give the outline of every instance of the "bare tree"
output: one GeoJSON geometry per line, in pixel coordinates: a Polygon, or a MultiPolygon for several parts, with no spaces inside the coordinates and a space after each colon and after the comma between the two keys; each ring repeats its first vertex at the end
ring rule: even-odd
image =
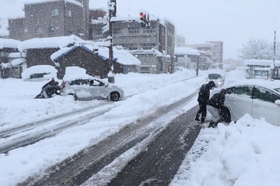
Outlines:
{"type": "Polygon", "coordinates": [[[266,40],[264,39],[250,39],[245,46],[244,44],[243,47],[240,51],[240,55],[239,57],[244,60],[249,59],[262,59],[266,60],[273,59],[273,45],[266,40]]]}

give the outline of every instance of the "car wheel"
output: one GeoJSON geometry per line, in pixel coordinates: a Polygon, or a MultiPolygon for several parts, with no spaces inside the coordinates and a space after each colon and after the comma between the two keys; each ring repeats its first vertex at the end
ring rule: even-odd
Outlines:
{"type": "Polygon", "coordinates": [[[110,99],[113,101],[118,101],[120,97],[119,93],[117,92],[112,92],[110,95],[110,99]]]}
{"type": "Polygon", "coordinates": [[[78,98],[76,94],[72,93],[67,94],[73,96],[73,97],[76,102],[78,98]]]}

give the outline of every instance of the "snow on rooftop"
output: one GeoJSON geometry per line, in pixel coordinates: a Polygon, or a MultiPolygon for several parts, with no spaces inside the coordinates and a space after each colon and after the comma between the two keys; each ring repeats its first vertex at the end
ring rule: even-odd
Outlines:
{"type": "Polygon", "coordinates": [[[154,49],[148,50],[130,50],[129,52],[134,55],[149,54],[155,55],[157,57],[163,57],[163,53],[162,53],[159,51],[153,48],[154,49]]]}
{"type": "MultiPolygon", "coordinates": [[[[130,21],[140,21],[138,22],[142,21],[140,19],[140,14],[139,17],[134,16],[130,17],[131,16],[125,17],[113,17],[112,16],[111,21],[125,21],[123,22],[130,21]]],[[[150,15],[149,20],[152,21],[156,21],[158,18],[154,16],[150,15]]]]}
{"type": "MultiPolygon", "coordinates": [[[[139,59],[138,59],[128,52],[122,49],[121,50],[117,49],[114,46],[113,51],[114,59],[119,63],[125,65],[140,65],[141,63],[139,59]]],[[[87,50],[93,53],[94,49],[98,49],[98,55],[102,57],[105,60],[109,58],[109,50],[107,47],[103,47],[97,46],[96,44],[94,45],[85,45],[81,46],[83,47],[87,50]]],[[[51,55],[51,59],[56,65],[60,65],[57,62],[57,58],[59,58],[68,53],[75,48],[75,46],[73,47],[66,47],[59,50],[51,55]]],[[[100,44],[102,44],[101,42],[100,44]]]]}
{"type": "MultiPolygon", "coordinates": [[[[244,65],[248,66],[255,65],[270,67],[273,63],[273,60],[263,60],[251,59],[249,60],[244,60],[244,65]]],[[[275,66],[276,66],[280,67],[280,60],[276,60],[275,62],[275,66]]]]}
{"type": "MultiPolygon", "coordinates": [[[[25,0],[24,3],[25,4],[31,4],[44,3],[51,2],[60,1],[62,0],[25,0]]],[[[82,4],[77,1],[73,0],[63,0],[66,2],[74,4],[80,6],[82,6],[82,4]]]]}
{"type": "Polygon", "coordinates": [[[11,58],[15,58],[26,57],[26,53],[25,52],[19,53],[21,52],[13,52],[15,53],[10,53],[8,57],[11,58]]]}
{"type": "Polygon", "coordinates": [[[18,46],[18,45],[22,42],[17,40],[11,39],[6,39],[0,38],[0,49],[7,48],[17,48],[18,46]]]}
{"type": "Polygon", "coordinates": [[[20,43],[18,46],[19,51],[21,52],[27,49],[42,48],[62,48],[68,45],[69,44],[80,44],[93,43],[90,41],[86,41],[74,35],[70,35],[72,36],[51,37],[47,38],[37,38],[26,40],[20,43]]]}
{"type": "Polygon", "coordinates": [[[14,66],[14,67],[21,64],[26,62],[26,59],[24,58],[17,58],[19,59],[15,59],[11,61],[12,66],[14,66]]]}
{"type": "Polygon", "coordinates": [[[174,54],[177,55],[197,55],[199,56],[200,54],[198,50],[192,48],[186,47],[175,47],[175,51],[174,54]]]}

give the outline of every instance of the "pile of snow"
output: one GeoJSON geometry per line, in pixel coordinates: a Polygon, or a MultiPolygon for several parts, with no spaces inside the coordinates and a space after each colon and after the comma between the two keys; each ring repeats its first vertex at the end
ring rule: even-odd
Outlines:
{"type": "Polygon", "coordinates": [[[202,130],[195,143],[170,186],[207,186],[209,185],[218,186],[278,186],[280,179],[280,159],[279,161],[280,152],[279,148],[280,144],[280,128],[272,125],[262,120],[253,119],[250,115],[246,115],[234,124],[233,122],[227,126],[220,124],[217,129],[207,128],[202,130]],[[200,158],[198,154],[203,152],[200,158]]]}

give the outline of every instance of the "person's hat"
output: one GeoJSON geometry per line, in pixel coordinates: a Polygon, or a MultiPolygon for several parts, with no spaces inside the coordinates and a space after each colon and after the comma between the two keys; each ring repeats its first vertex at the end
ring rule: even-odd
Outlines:
{"type": "Polygon", "coordinates": [[[226,89],[221,89],[220,93],[225,94],[226,94],[226,89]]]}
{"type": "Polygon", "coordinates": [[[214,82],[215,81],[209,81],[208,83],[210,88],[217,87],[214,82]]]}

